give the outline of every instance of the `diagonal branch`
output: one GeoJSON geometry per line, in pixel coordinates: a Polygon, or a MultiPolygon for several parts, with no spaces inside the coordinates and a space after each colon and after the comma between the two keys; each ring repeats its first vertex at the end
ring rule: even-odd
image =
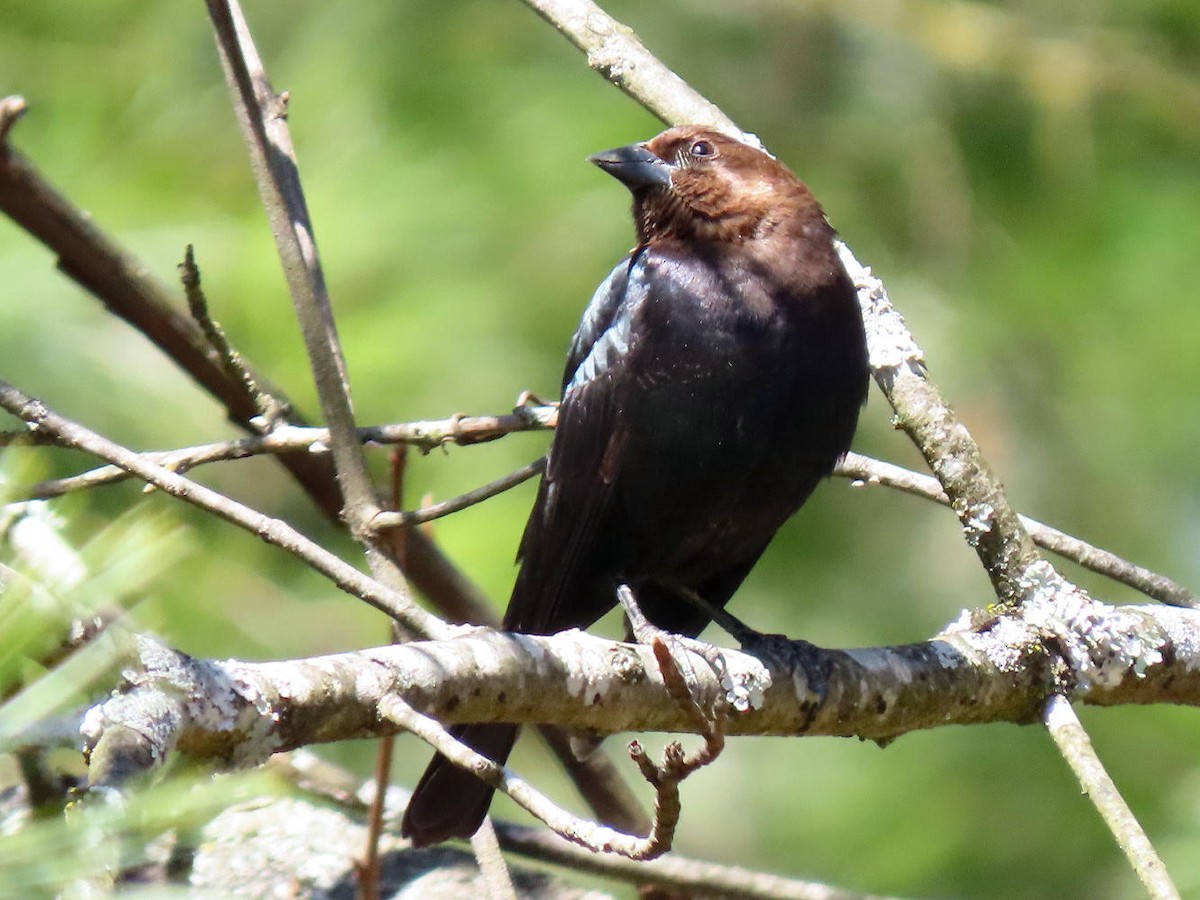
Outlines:
{"type": "Polygon", "coordinates": [[[396,591],[407,592],[408,588],[396,562],[368,525],[381,508],[378,496],[371,481],[352,410],[348,372],[338,336],[316,244],[316,237],[306,205],[286,117],[287,95],[277,95],[271,87],[237,0],[207,0],[221,61],[250,156],[252,167],[303,335],[319,400],[330,431],[330,446],[343,502],[341,514],[351,533],[364,546],[368,563],[375,577],[396,591]]]}
{"type": "Polygon", "coordinates": [[[666,122],[707,125],[741,139],[757,144],[757,139],[739,129],[730,117],[686,83],[682,78],[660,62],[640,41],[630,28],[618,22],[591,0],[523,0],[587,57],[588,65],[653,114],[666,122]]]}
{"type": "Polygon", "coordinates": [[[1044,713],[1044,724],[1084,790],[1103,817],[1135,872],[1152,900],[1179,900],[1180,896],[1159,856],[1103,766],[1068,699],[1057,693],[1048,700],[1044,713]]]}
{"type": "Polygon", "coordinates": [[[449,637],[454,631],[436,617],[414,605],[407,596],[373,580],[278,519],[271,518],[148,460],[53,412],[39,401],[25,394],[6,382],[0,380],[0,407],[25,421],[34,429],[45,429],[56,433],[64,446],[72,447],[105,459],[127,470],[171,495],[200,507],[276,546],[298,555],[342,589],[361,599],[420,634],[449,637]]]}
{"type": "MultiPolygon", "coordinates": [[[[1117,555],[1022,514],[1019,518],[1035,544],[1096,573],[1120,582],[1164,603],[1187,608],[1197,608],[1198,600],[1193,592],[1168,577],[1131,562],[1117,555]]],[[[853,479],[856,485],[882,485],[948,506],[951,502],[936,479],[887,462],[850,452],[838,466],[834,474],[853,479]]]]}
{"type": "Polygon", "coordinates": [[[437,719],[419,712],[395,693],[380,699],[379,713],[397,728],[417,735],[458,766],[470,770],[488,784],[507,795],[529,813],[547,825],[561,837],[595,852],[613,853],[636,861],[659,857],[668,850],[678,819],[678,780],[651,781],[656,791],[656,813],[647,836],[643,838],[577,817],[556,804],[513,771],[489,759],[452,736],[437,719]],[[662,808],[669,810],[665,816],[659,812],[662,808]]]}
{"type": "MultiPolygon", "coordinates": [[[[197,324],[179,310],[176,296],[148,273],[150,268],[97,227],[92,217],[69,202],[26,158],[6,142],[0,144],[0,209],[57,256],[59,268],[104,304],[109,311],[131,324],[223,406],[230,420],[246,431],[255,432],[256,401],[239,379],[231,379],[197,324]]],[[[485,620],[492,614],[489,601],[422,531],[412,529],[407,537],[407,573],[415,585],[441,609],[458,621],[485,620]]],[[[329,454],[314,454],[305,449],[280,454],[279,459],[323,513],[336,519],[343,503],[329,454]]],[[[0,136],[7,138],[25,103],[12,97],[0,102],[0,136]]],[[[274,385],[268,391],[289,409],[295,407],[274,385]]],[[[305,425],[305,419],[294,411],[287,420],[294,425],[305,425]]]]}

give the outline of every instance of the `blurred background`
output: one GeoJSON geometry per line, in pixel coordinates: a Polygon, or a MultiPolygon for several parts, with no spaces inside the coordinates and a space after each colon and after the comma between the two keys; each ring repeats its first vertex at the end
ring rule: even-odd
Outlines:
{"type": "MultiPolygon", "coordinates": [[[[855,253],[882,276],[924,350],[934,379],[968,424],[1022,511],[1200,589],[1200,307],[1196,277],[1200,207],[1200,8],[1193,2],[1027,2],[613,0],[605,8],[806,179],[855,253]]],[[[519,2],[247,3],[247,13],[276,89],[291,90],[290,121],[363,424],[507,411],[524,388],[556,397],[566,345],[591,291],[632,242],[626,192],[583,160],[590,152],[652,136],[662,125],[602,79],[547,25],[519,2]]],[[[21,93],[31,105],[12,140],[62,190],[172,285],[186,243],[194,243],[212,311],[241,350],[312,415],[317,410],[300,339],[200,4],[143,0],[117,5],[48,1],[8,5],[0,38],[0,94],[21,93]]],[[[1134,878],[1044,732],[1003,725],[912,734],[885,748],[844,740],[742,739],[685,786],[680,852],[869,891],[940,897],[1139,897],[1134,878]]],[[[138,570],[111,590],[142,627],[192,654],[273,659],[382,644],[388,623],[287,557],[230,527],[128,484],[58,503],[68,537],[101,566],[114,564],[96,549],[133,513],[146,521],[138,570]]],[[[950,512],[910,497],[831,480],[780,536],[731,607],[754,625],[833,647],[920,641],[991,593],[950,512]]],[[[137,335],[54,270],[52,256],[7,220],[0,220],[0,375],[108,436],[135,448],[167,448],[235,436],[218,409],[137,335]]],[[[1083,710],[1097,746],[1186,896],[1200,892],[1200,718],[1194,709],[1083,710]]],[[[501,606],[508,596],[517,541],[535,489],[530,484],[435,525],[441,546],[501,606]]],[[[434,453],[409,464],[408,499],[452,497],[542,454],[547,435],[517,435],[492,444],[434,453]]],[[[352,559],[359,558],[268,459],[204,468],[199,479],[292,523],[352,559]]],[[[874,389],[855,448],[908,466],[921,464],[874,389]]],[[[19,451],[0,464],[29,478],[78,471],[79,457],[19,451]]],[[[396,780],[411,784],[428,759],[423,744],[399,741],[396,780]]],[[[513,763],[551,785],[560,785],[535,740],[524,742],[513,763]]],[[[1063,565],[1065,572],[1112,602],[1139,602],[1136,594],[1063,565]]],[[[321,748],[330,757],[367,774],[374,744],[321,748]]]]}

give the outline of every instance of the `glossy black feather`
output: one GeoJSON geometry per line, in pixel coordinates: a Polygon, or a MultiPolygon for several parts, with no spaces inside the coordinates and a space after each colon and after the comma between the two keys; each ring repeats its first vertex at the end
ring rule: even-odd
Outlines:
{"type": "MultiPolygon", "coordinates": [[[[651,621],[669,630],[695,636],[709,620],[683,596],[694,591],[716,607],[727,603],[784,521],[796,511],[849,447],[867,387],[866,345],[856,295],[833,249],[834,234],[808,190],[785,168],[759,151],[700,128],[672,129],[647,144],[613,151],[595,160],[631,187],[640,244],[599,286],[570,345],[563,381],[563,397],[547,467],[520,545],[520,569],[504,620],[506,630],[541,634],[590,625],[616,605],[615,585],[629,583],[651,621]]],[[[437,756],[419,785],[405,818],[404,832],[421,844],[472,834],[486,812],[491,788],[437,756]]],[[[488,725],[455,729],[463,739],[503,761],[516,733],[512,726],[488,725]]]]}

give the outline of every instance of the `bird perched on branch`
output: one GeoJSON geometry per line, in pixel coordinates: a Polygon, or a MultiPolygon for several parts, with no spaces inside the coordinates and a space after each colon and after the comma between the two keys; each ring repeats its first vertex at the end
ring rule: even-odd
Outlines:
{"type": "MultiPolygon", "coordinates": [[[[711,619],[689,596],[722,609],[779,529],[848,450],[868,386],[867,348],[856,293],[834,249],[835,234],[809,189],[776,159],[742,142],[697,126],[671,128],[649,141],[597,154],[589,159],[631,190],[638,244],[597,289],[570,346],[563,381],[564,392],[546,469],[520,545],[520,569],[503,623],[504,630],[542,634],[590,625],[615,606],[617,584],[628,584],[650,623],[669,631],[695,637],[711,619]]],[[[494,790],[438,755],[419,782],[403,820],[403,832],[419,846],[473,834],[486,814],[494,790]]],[[[518,733],[510,724],[473,724],[452,729],[466,744],[503,764],[518,733]]]]}

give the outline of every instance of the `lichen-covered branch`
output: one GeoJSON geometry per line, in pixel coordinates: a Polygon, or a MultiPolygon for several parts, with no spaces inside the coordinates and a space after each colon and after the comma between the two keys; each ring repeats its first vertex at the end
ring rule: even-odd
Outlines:
{"type": "Polygon", "coordinates": [[[895,411],[896,420],[917,446],[941,485],[961,523],[965,539],[975,549],[1001,602],[1015,605],[1026,596],[1025,570],[1040,559],[1015,509],[1008,502],[1001,483],[988,466],[971,434],[942,398],[939,389],[927,378],[923,353],[892,304],[881,280],[855,258],[844,242],[838,246],[842,261],[857,287],[867,330],[871,366],[876,381],[895,411]]]}
{"type": "MultiPolygon", "coordinates": [[[[482,629],[452,640],[391,646],[308,659],[263,663],[193,660],[142,637],[140,670],[131,688],[90,710],[85,731],[97,746],[110,724],[121,729],[123,753],[129,757],[129,731],[147,742],[139,758],[160,761],[170,748],[234,764],[261,760],[275,752],[311,744],[385,734],[395,729],[379,715],[379,703],[393,693],[417,711],[447,724],[483,721],[554,724],[602,731],[696,732],[700,727],[667,690],[650,648],[616,643],[573,630],[549,637],[504,634],[482,629]],[[138,708],[148,723],[167,722],[169,728],[136,727],[138,708]],[[172,720],[163,714],[163,696],[170,700],[172,720]]],[[[1200,706],[1200,612],[1158,605],[1111,607],[1085,598],[1035,592],[1028,606],[1034,617],[968,615],[928,642],[884,648],[827,651],[802,642],[771,640],[748,651],[721,651],[728,675],[724,683],[701,661],[694,666],[698,695],[708,702],[732,698],[735,709],[724,724],[726,734],[855,736],[884,743],[911,731],[953,724],[1040,722],[1045,702],[1060,683],[1069,683],[1078,701],[1098,705],[1169,703],[1200,706]]]]}

